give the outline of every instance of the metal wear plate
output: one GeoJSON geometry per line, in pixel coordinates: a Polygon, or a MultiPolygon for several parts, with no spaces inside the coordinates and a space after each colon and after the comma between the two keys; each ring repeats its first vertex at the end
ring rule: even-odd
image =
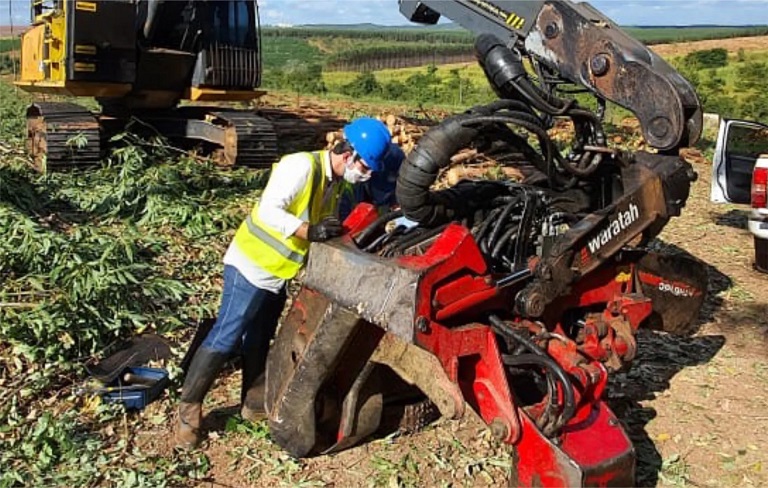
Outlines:
{"type": "Polygon", "coordinates": [[[421,275],[421,270],[407,268],[400,265],[394,260],[386,260],[358,250],[341,240],[311,244],[304,282],[306,286],[326,296],[334,302],[352,311],[372,323],[388,331],[410,343],[414,342],[414,318],[418,283],[421,275]]]}

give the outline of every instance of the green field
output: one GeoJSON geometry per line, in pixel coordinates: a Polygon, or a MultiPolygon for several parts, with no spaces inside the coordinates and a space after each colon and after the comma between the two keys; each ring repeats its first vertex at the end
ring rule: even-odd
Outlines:
{"type": "Polygon", "coordinates": [[[290,64],[317,63],[322,63],[324,57],[322,52],[309,44],[304,40],[298,38],[288,37],[271,37],[262,40],[262,57],[264,66],[268,69],[280,68],[290,64]]]}
{"type": "MultiPolygon", "coordinates": [[[[372,58],[400,58],[403,66],[416,66],[424,64],[425,53],[436,56],[464,54],[468,58],[472,57],[474,37],[470,32],[462,29],[428,28],[412,29],[385,28],[370,26],[366,28],[325,28],[303,27],[286,28],[264,27],[263,32],[263,45],[266,68],[280,67],[292,62],[302,63],[315,62],[322,64],[325,70],[362,71],[372,58]]],[[[768,35],[768,27],[625,27],[625,31],[631,36],[647,44],[667,43],[746,36],[768,35]]]]}
{"type": "MultiPolygon", "coordinates": [[[[471,33],[457,26],[434,28],[427,27],[417,28],[393,28],[370,25],[365,27],[332,28],[328,27],[293,27],[287,28],[265,27],[262,34],[266,38],[283,38],[287,37],[305,39],[336,37],[353,39],[378,40],[393,42],[463,43],[472,44],[474,37],[471,33]]],[[[750,26],[746,27],[730,26],[713,26],[647,27],[625,26],[621,28],[635,38],[645,43],[678,42],[746,36],[768,35],[768,26],[750,26]]]]}
{"type": "Polygon", "coordinates": [[[724,26],[720,27],[714,26],[701,27],[696,26],[692,27],[623,27],[623,30],[636,39],[647,44],[686,42],[701,40],[768,35],[768,27],[764,26],[758,27],[734,27],[724,26]]]}
{"type": "Polygon", "coordinates": [[[0,38],[0,53],[8,52],[9,51],[18,50],[20,45],[20,40],[17,38],[0,38]]]}
{"type": "MultiPolygon", "coordinates": [[[[265,75],[263,84],[267,89],[351,97],[355,99],[398,100],[420,105],[431,104],[460,107],[492,100],[496,97],[473,57],[473,34],[461,29],[388,29],[367,26],[358,28],[265,28],[263,39],[265,75]],[[427,77],[428,64],[437,68],[427,77]]],[[[685,73],[702,93],[705,109],[743,116],[758,112],[752,91],[736,85],[740,65],[765,59],[765,54],[757,53],[732,59],[729,65],[711,73],[712,80],[685,73]],[[738,103],[726,103],[729,97],[738,103]]],[[[767,27],[626,27],[628,34],[647,44],[762,35],[768,33],[767,27]]],[[[624,116],[626,112],[609,107],[609,115],[624,116]]]]}
{"type": "Polygon", "coordinates": [[[725,117],[761,120],[768,120],[768,51],[741,52],[735,55],[728,55],[726,61],[717,66],[704,66],[690,61],[695,54],[702,54],[712,51],[701,51],[687,56],[671,60],[672,64],[694,85],[703,105],[705,112],[717,113],[725,117]]]}

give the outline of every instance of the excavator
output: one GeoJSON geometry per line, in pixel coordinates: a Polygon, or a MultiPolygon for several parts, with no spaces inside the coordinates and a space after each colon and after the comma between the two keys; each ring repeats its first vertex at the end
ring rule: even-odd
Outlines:
{"type": "Polygon", "coordinates": [[[195,145],[214,155],[221,164],[268,167],[277,159],[277,138],[273,124],[253,111],[229,109],[220,106],[206,107],[204,103],[255,101],[266,92],[259,90],[262,72],[260,27],[257,2],[253,0],[204,1],[136,0],[31,0],[31,28],[22,34],[19,87],[28,92],[58,96],[92,97],[98,102],[99,110],[95,112],[69,101],[33,103],[27,110],[27,146],[36,167],[41,170],[92,165],[102,159],[111,136],[126,130],[152,135],[160,134],[180,144],[195,145]]]}
{"type": "Polygon", "coordinates": [[[629,368],[637,354],[639,329],[685,334],[693,331],[707,290],[707,267],[693,257],[648,246],[672,217],[680,216],[697,175],[678,151],[696,142],[702,130],[702,108],[693,87],[669,65],[589,4],[560,0],[398,0],[401,13],[411,21],[434,25],[443,15],[476,34],[475,54],[499,100],[451,116],[424,133],[399,170],[396,193],[400,208],[382,215],[370,205],[361,202],[343,223],[347,234],[311,247],[301,287],[277,333],[266,364],[265,403],[271,438],[296,458],[337,452],[394,430],[416,431],[439,417],[456,420],[474,411],[498,440],[513,449],[515,464],[510,486],[635,486],[636,458],[633,444],[605,398],[610,374],[629,368]],[[458,154],[469,149],[521,167],[523,180],[463,180],[447,188],[434,184],[458,154]],[[626,108],[636,115],[649,150],[614,148],[601,115],[608,101],[626,108]],[[570,127],[570,139],[553,138],[551,127],[570,127]],[[577,91],[593,95],[595,108],[572,95],[577,91]]]}

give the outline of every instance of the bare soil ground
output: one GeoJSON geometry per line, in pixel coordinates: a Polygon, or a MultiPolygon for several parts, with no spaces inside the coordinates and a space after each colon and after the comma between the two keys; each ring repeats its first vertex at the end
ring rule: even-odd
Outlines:
{"type": "Polygon", "coordinates": [[[19,36],[28,29],[28,26],[0,26],[0,38],[5,37],[14,37],[19,36]]]}
{"type": "MultiPolygon", "coordinates": [[[[744,208],[709,204],[710,162],[694,150],[686,153],[699,175],[684,213],[667,226],[656,245],[671,251],[688,253],[709,264],[709,293],[695,336],[679,337],[647,332],[639,335],[640,353],[629,371],[613,375],[607,401],[619,416],[636,447],[638,467],[637,484],[643,486],[768,486],[768,467],[763,448],[768,444],[768,350],[765,342],[768,335],[768,277],[752,270],[753,243],[747,228],[744,208]]],[[[266,424],[238,424],[239,372],[233,369],[222,376],[206,403],[209,438],[202,448],[210,467],[204,479],[190,483],[202,486],[276,486],[280,485],[365,486],[485,486],[505,484],[514,461],[512,450],[495,442],[486,427],[472,414],[460,421],[439,421],[421,432],[378,439],[341,453],[304,460],[293,460],[269,440],[266,424]]],[[[174,401],[167,399],[155,403],[133,420],[142,426],[129,435],[137,452],[175,457],[171,444],[174,401]]],[[[366,112],[380,115],[406,113],[406,108],[373,106],[301,100],[266,100],[315,118],[320,114],[335,114],[335,120],[366,112]]],[[[444,114],[421,113],[421,123],[426,124],[444,114]]],[[[412,113],[404,118],[419,124],[412,113]]]]}
{"type": "Polygon", "coordinates": [[[660,44],[651,46],[652,50],[664,58],[684,55],[690,52],[718,48],[724,48],[730,53],[734,54],[742,49],[745,51],[761,51],[768,50],[768,36],[755,36],[753,37],[742,37],[726,39],[707,40],[684,43],[666,44],[660,44]]]}

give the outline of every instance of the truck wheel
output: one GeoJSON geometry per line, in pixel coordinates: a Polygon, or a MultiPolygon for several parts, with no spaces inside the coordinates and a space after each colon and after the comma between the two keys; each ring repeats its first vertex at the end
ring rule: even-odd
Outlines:
{"type": "Polygon", "coordinates": [[[758,237],[754,237],[755,257],[755,268],[759,271],[764,273],[768,273],[768,239],[763,239],[758,237]]]}

